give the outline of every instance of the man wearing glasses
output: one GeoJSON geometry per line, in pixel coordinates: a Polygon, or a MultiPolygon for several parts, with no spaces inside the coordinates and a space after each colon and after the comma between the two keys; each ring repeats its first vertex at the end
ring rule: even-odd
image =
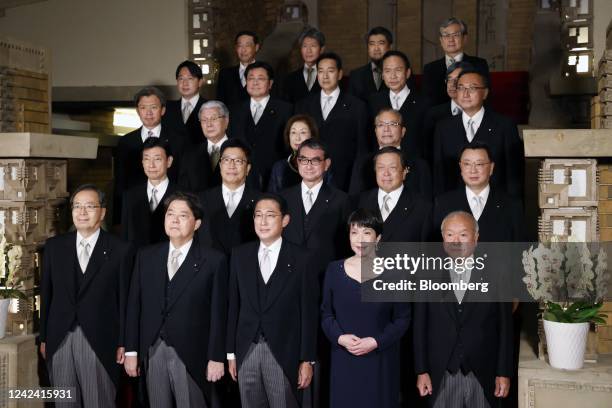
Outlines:
{"type": "Polygon", "coordinates": [[[490,148],[485,144],[475,142],[463,148],[459,163],[461,174],[465,187],[461,187],[438,196],[434,206],[434,230],[438,231],[444,218],[449,214],[456,211],[464,211],[471,214],[478,223],[479,227],[479,241],[486,242],[519,242],[523,240],[522,206],[520,200],[511,197],[502,191],[490,185],[490,180],[496,169],[495,163],[491,160],[490,148]]]}
{"type": "Polygon", "coordinates": [[[227,344],[226,348],[230,375],[238,383],[243,408],[269,408],[300,407],[301,393],[311,382],[316,349],[318,304],[318,287],[316,277],[309,266],[309,256],[306,250],[282,238],[283,229],[290,223],[286,201],[282,197],[269,193],[261,196],[255,204],[254,225],[258,240],[238,247],[232,253],[230,268],[227,344]]]}
{"type": "Polygon", "coordinates": [[[426,64],[423,68],[423,85],[424,93],[429,100],[429,105],[437,105],[448,101],[449,97],[446,91],[445,81],[447,68],[454,63],[460,61],[469,62],[488,79],[489,75],[489,68],[486,60],[475,56],[471,56],[464,53],[464,48],[467,44],[467,38],[468,30],[465,22],[452,16],[442,23],[439,28],[440,34],[440,43],[445,55],[441,58],[426,64]]]}
{"type": "Polygon", "coordinates": [[[486,76],[475,70],[464,69],[459,76],[457,84],[457,102],[463,110],[462,114],[444,120],[437,125],[434,136],[433,159],[433,172],[434,192],[435,196],[460,187],[463,183],[457,162],[464,147],[475,142],[487,144],[490,150],[490,156],[495,165],[495,171],[490,181],[491,185],[515,197],[522,197],[523,191],[523,149],[516,124],[508,118],[494,112],[483,104],[488,95],[488,84],[486,76]]]}
{"type": "Polygon", "coordinates": [[[52,386],[62,388],[73,388],[75,400],[55,403],[59,407],[115,407],[115,397],[125,350],[124,346],[125,316],[132,265],[133,247],[99,228],[106,214],[105,194],[92,184],[86,184],[77,188],[70,200],[72,216],[76,231],[50,238],[45,243],[41,288],[40,352],[47,363],[52,386]]]}
{"type": "Polygon", "coordinates": [[[251,241],[256,238],[252,219],[254,203],[260,193],[247,186],[246,181],[251,168],[250,157],[250,150],[247,144],[240,139],[232,138],[223,143],[220,152],[219,166],[222,181],[220,185],[207,190],[199,195],[205,210],[205,227],[199,230],[200,237],[205,242],[210,243],[213,247],[229,256],[233,248],[245,242],[251,241]]]}
{"type": "Polygon", "coordinates": [[[194,146],[186,151],[180,173],[179,182],[184,189],[195,192],[200,192],[212,187],[220,185],[221,179],[219,166],[220,150],[224,142],[228,140],[227,134],[227,130],[229,123],[229,110],[223,102],[215,100],[210,100],[201,105],[198,114],[201,130],[204,137],[194,146]]]}

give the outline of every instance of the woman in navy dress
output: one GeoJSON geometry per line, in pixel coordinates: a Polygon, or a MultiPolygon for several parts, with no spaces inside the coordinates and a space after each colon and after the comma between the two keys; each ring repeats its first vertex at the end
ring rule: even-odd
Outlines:
{"type": "Polygon", "coordinates": [[[352,257],[330,263],[324,279],[321,323],[323,330],[331,344],[330,408],[358,407],[395,408],[399,406],[400,360],[400,340],[409,327],[411,312],[409,303],[374,303],[361,301],[361,273],[360,266],[363,258],[375,256],[373,243],[380,241],[383,223],[379,216],[367,210],[360,209],[351,214],[348,222],[351,247],[354,253],[352,257]]]}

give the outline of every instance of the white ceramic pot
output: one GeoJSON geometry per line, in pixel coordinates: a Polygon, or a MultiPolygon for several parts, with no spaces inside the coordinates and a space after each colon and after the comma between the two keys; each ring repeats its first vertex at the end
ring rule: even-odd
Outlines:
{"type": "Polygon", "coordinates": [[[11,300],[12,299],[0,299],[0,339],[5,337],[6,335],[6,329],[8,314],[8,310],[11,300]]]}
{"type": "Polygon", "coordinates": [[[550,365],[554,368],[572,370],[577,370],[583,368],[584,358],[589,328],[589,323],[562,323],[543,320],[546,338],[549,361],[550,365]]]}

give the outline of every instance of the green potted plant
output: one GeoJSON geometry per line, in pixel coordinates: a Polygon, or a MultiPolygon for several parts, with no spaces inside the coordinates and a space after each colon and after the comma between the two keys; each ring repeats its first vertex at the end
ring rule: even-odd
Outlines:
{"type": "Polygon", "coordinates": [[[607,255],[603,246],[578,242],[569,242],[565,243],[555,241],[548,243],[539,243],[537,248],[531,247],[523,253],[523,265],[525,273],[523,280],[530,295],[544,305],[542,315],[549,360],[552,367],[564,369],[580,369],[583,365],[589,327],[590,323],[605,323],[605,314],[600,313],[603,300],[607,292],[607,255]]]}
{"type": "Polygon", "coordinates": [[[21,246],[8,243],[3,234],[0,243],[0,252],[2,256],[0,263],[0,338],[4,338],[6,334],[6,328],[9,306],[12,299],[26,299],[26,296],[22,289],[23,279],[17,275],[21,266],[22,248],[21,246]]]}

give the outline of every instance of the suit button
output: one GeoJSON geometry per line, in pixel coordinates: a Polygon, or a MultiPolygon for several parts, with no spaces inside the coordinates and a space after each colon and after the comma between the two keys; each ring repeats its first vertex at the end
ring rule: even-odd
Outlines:
{"type": "Polygon", "coordinates": [[[458,311],[460,314],[462,312],[462,308],[459,308],[458,311]]]}

